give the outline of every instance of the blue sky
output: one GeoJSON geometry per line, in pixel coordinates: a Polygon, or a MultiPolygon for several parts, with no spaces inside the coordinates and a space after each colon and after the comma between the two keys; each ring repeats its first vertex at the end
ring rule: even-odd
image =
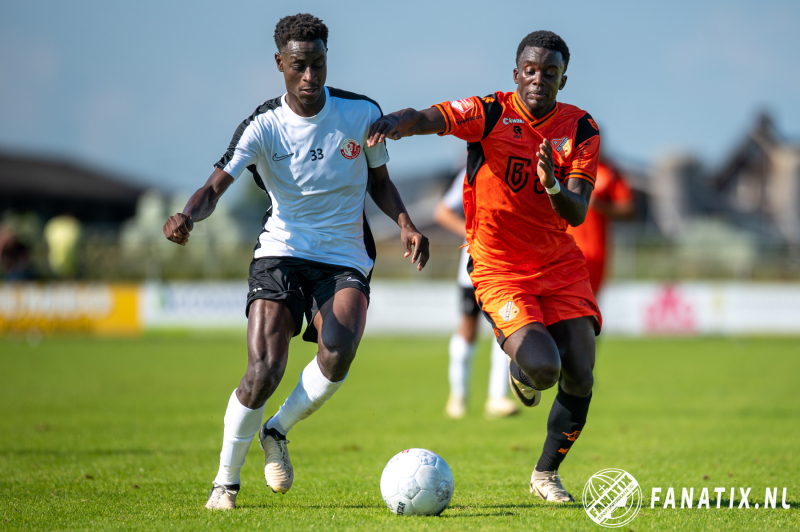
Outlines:
{"type": "MultiPolygon", "coordinates": [[[[193,189],[204,181],[238,125],[260,103],[284,92],[283,80],[274,65],[273,27],[281,16],[310,11],[329,25],[329,85],[372,96],[386,112],[511,89],[515,50],[522,37],[532,30],[551,29],[564,37],[571,49],[569,80],[559,99],[590,111],[602,127],[607,152],[647,164],[670,152],[689,151],[711,164],[719,162],[750,125],[761,108],[771,111],[784,135],[800,139],[800,2],[711,1],[703,2],[450,2],[194,1],[190,2],[138,0],[134,2],[1,0],[0,11],[0,150],[69,157],[144,182],[175,190],[193,189]]],[[[390,170],[397,176],[456,166],[464,154],[464,143],[453,138],[419,137],[390,144],[390,170]]]]}

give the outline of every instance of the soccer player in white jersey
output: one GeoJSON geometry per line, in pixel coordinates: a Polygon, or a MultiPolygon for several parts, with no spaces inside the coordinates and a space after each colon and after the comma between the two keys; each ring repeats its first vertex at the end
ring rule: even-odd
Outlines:
{"type": "Polygon", "coordinates": [[[366,148],[368,128],[382,114],[377,104],[364,96],[326,87],[328,30],[321,20],[305,13],[280,19],[275,30],[277,69],[283,73],[287,93],[264,103],[239,126],[228,149],[203,187],[193,194],[183,211],[167,219],[163,230],[167,239],[185,246],[194,223],[208,217],[225,191],[246,167],[272,200],[251,262],[246,311],[248,318],[248,361],[246,373],[230,397],[224,419],[224,431],[220,465],[206,507],[210,509],[233,509],[240,484],[240,471],[256,431],[265,455],[265,478],[272,491],[285,493],[293,483],[293,469],[288,455],[286,435],[296,423],[318,410],[343,384],[364,331],[375,248],[364,211],[367,190],[377,205],[400,226],[405,252],[421,271],[429,257],[428,240],[416,230],[385,167],[389,159],[384,144],[366,148]],[[304,368],[297,385],[276,414],[261,425],[266,403],[283,378],[290,339],[300,333],[304,314],[308,324],[302,339],[318,343],[318,355],[304,368]]]}
{"type": "MultiPolygon", "coordinates": [[[[445,228],[464,239],[458,270],[457,279],[460,290],[460,308],[461,318],[458,328],[451,337],[449,345],[449,364],[448,373],[450,392],[445,411],[448,416],[454,419],[463,418],[466,414],[470,372],[476,347],[479,325],[478,317],[480,312],[472,283],[468,273],[469,254],[466,245],[465,217],[463,203],[463,184],[467,169],[463,168],[456,176],[451,186],[437,205],[434,214],[434,219],[445,228]]],[[[507,397],[509,386],[508,356],[497,343],[492,343],[488,396],[485,406],[485,414],[491,418],[505,417],[518,413],[519,409],[515,403],[507,397]]]]}

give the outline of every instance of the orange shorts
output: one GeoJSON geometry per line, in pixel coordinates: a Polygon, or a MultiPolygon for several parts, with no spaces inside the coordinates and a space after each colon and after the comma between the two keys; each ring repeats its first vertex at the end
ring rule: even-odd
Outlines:
{"type": "Polygon", "coordinates": [[[599,334],[602,327],[602,317],[593,294],[583,255],[577,248],[540,270],[515,270],[495,268],[474,262],[470,276],[476,291],[476,296],[479,305],[492,325],[498,342],[501,346],[510,335],[529,323],[538,322],[546,326],[565,320],[585,316],[593,316],[595,320],[595,334],[599,334]]]}

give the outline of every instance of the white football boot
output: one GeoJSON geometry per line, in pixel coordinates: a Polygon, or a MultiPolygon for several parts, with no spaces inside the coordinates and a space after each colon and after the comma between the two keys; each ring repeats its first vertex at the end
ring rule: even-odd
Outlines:
{"type": "Polygon", "coordinates": [[[571,494],[563,487],[557,470],[553,471],[540,472],[534,469],[532,475],[530,485],[530,491],[543,500],[550,502],[574,502],[575,500],[571,494]]]}
{"type": "Polygon", "coordinates": [[[289,456],[287,446],[289,442],[285,437],[276,430],[267,428],[267,423],[264,423],[258,434],[261,449],[265,452],[265,462],[264,473],[267,485],[276,493],[285,493],[291,488],[293,481],[293,468],[289,456]]]}
{"type": "Polygon", "coordinates": [[[216,510],[234,509],[236,497],[240,488],[240,485],[229,485],[227,486],[214,483],[207,502],[205,506],[207,509],[216,510]]]}
{"type": "Polygon", "coordinates": [[[446,406],[445,412],[447,416],[453,419],[462,419],[466,414],[466,398],[463,396],[450,394],[446,406]]]}
{"type": "Polygon", "coordinates": [[[485,406],[485,415],[489,418],[499,418],[511,416],[517,414],[520,410],[516,403],[506,397],[494,397],[488,399],[485,406]]]}

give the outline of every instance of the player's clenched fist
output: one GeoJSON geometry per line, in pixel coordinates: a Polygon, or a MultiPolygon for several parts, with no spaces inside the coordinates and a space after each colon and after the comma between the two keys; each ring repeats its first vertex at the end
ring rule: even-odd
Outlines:
{"type": "Polygon", "coordinates": [[[190,233],[193,228],[193,221],[187,216],[181,213],[178,213],[173,216],[169,217],[163,228],[163,233],[167,239],[178,244],[185,246],[189,239],[190,233]]]}

